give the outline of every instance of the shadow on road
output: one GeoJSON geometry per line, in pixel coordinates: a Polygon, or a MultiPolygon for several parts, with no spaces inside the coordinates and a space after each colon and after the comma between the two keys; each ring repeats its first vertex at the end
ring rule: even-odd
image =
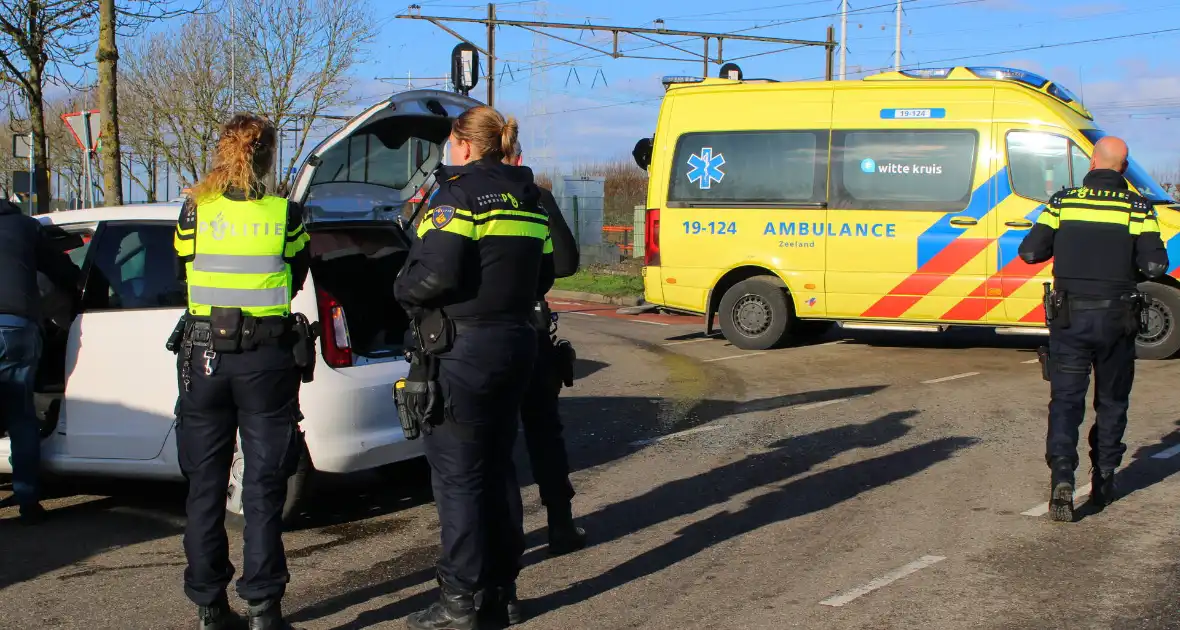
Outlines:
{"type": "MultiPolygon", "coordinates": [[[[561,414],[566,427],[565,434],[571,469],[575,471],[600,466],[635,452],[634,441],[682,431],[740,414],[772,411],[813,403],[867,395],[885,389],[884,385],[826,389],[770,397],[743,402],[709,399],[683,401],[687,408],[677,408],[670,414],[669,409],[678,403],[659,397],[594,397],[562,396],[561,414]]],[[[522,483],[526,485],[533,482],[526,460],[517,459],[522,483]]]]}
{"type": "MultiPolygon", "coordinates": [[[[1176,429],[1161,439],[1161,444],[1141,447],[1132,455],[1132,462],[1117,472],[1116,478],[1118,498],[1123,498],[1159,483],[1180,471],[1180,455],[1159,459],[1154,458],[1153,456],[1174,446],[1180,446],[1180,429],[1176,429]]],[[[1097,512],[1088,501],[1075,511],[1075,521],[1079,521],[1097,512]]],[[[1117,510],[1119,506],[1117,501],[1106,510],[1117,510]]],[[[1079,484],[1087,483],[1089,479],[1078,479],[1079,484]]],[[[1175,421],[1176,426],[1180,426],[1180,421],[1175,421]]]]}
{"type": "MultiPolygon", "coordinates": [[[[905,422],[919,413],[913,410],[891,413],[865,424],[849,424],[787,439],[771,445],[769,450],[697,476],[666,483],[643,494],[606,507],[581,519],[598,545],[728,501],[752,489],[767,488],[772,491],[755,498],[737,513],[723,512],[681,529],[676,540],[639,556],[607,572],[530,603],[540,613],[582,601],[675,564],[721,542],[744,535],[760,527],[825,509],[868,490],[908,477],[952,456],[954,452],[974,443],[969,437],[937,440],[896,453],[820,473],[795,482],[778,485],[849,449],[880,447],[906,435],[911,428],[905,422]]],[[[331,615],[381,596],[427,582],[432,578],[436,546],[406,554],[418,563],[416,567],[404,557],[391,561],[404,571],[356,590],[357,576],[346,576],[335,589],[345,592],[291,614],[292,621],[305,622],[331,615]]],[[[396,620],[430,603],[434,591],[404,599],[362,614],[353,621],[337,628],[362,628],[396,620]]],[[[544,548],[525,555],[525,566],[542,561],[544,548]]],[[[387,567],[365,572],[373,576],[387,573],[387,567]]]]}
{"type": "MultiPolygon", "coordinates": [[[[675,539],[656,548],[645,552],[599,575],[576,583],[556,592],[528,602],[529,607],[538,615],[587,600],[660,571],[720,543],[736,538],[766,526],[824,510],[872,489],[887,485],[918,473],[953,456],[956,452],[973,444],[976,440],[965,437],[951,437],[935,440],[898,452],[824,471],[777,487],[750,500],[745,507],[735,512],[725,511],[695,522],[678,531],[675,539]]],[[[772,453],[769,457],[755,455],[761,462],[749,464],[751,470],[746,473],[763,479],[784,478],[803,471],[794,469],[772,453]]],[[[676,495],[682,498],[698,493],[708,493],[714,484],[724,484],[726,480],[714,471],[689,480],[675,482],[667,485],[682,485],[676,495]]],[[[654,506],[654,497],[639,497],[634,501],[650,510],[667,509],[654,506]]],[[[630,527],[621,523],[613,526],[614,535],[626,531],[630,527]]],[[[666,486],[657,489],[652,493],[667,493],[666,486]]],[[[729,474],[741,474],[730,469],[729,474]]]]}
{"type": "MultiPolygon", "coordinates": [[[[111,494],[111,484],[83,483],[55,480],[45,486],[44,500],[50,501],[56,498],[89,496],[71,505],[50,510],[46,521],[36,526],[26,526],[18,523],[16,508],[4,510],[2,515],[14,517],[0,520],[0,589],[68,567],[76,570],[59,577],[63,580],[113,570],[105,567],[87,566],[86,560],[109,550],[177,535],[182,532],[183,520],[176,513],[183,514],[183,489],[177,498],[175,485],[149,482],[121,482],[117,496],[101,496],[111,494]]],[[[177,566],[177,576],[184,565],[183,553],[178,544],[174,554],[166,554],[144,566],[177,566]]]]}

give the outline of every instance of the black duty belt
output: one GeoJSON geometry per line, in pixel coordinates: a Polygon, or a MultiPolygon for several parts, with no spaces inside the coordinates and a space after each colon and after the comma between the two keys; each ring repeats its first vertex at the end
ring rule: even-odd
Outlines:
{"type": "Polygon", "coordinates": [[[1069,298],[1069,305],[1072,310],[1102,310],[1128,306],[1128,302],[1123,299],[1087,299],[1069,298]]]}

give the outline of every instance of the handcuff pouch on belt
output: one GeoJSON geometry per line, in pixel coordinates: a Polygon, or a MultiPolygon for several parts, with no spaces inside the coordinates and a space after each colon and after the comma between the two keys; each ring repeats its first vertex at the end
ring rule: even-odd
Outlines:
{"type": "Polygon", "coordinates": [[[394,384],[393,394],[404,436],[409,440],[417,439],[422,432],[430,434],[434,426],[440,424],[443,418],[443,404],[441,388],[438,380],[439,370],[439,361],[436,355],[450,349],[454,341],[454,325],[440,309],[423,313],[412,320],[411,327],[416,347],[406,349],[405,356],[410,365],[407,376],[394,384]]]}

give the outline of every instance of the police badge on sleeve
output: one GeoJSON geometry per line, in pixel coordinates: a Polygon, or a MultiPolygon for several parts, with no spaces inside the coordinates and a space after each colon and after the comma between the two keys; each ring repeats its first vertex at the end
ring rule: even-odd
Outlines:
{"type": "Polygon", "coordinates": [[[431,220],[433,227],[437,229],[442,229],[451,222],[455,214],[455,207],[443,205],[432,209],[431,220]]]}

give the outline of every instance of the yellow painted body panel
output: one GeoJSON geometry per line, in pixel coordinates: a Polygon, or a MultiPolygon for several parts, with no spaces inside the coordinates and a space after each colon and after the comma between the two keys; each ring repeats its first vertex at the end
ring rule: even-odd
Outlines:
{"type": "MultiPolygon", "coordinates": [[[[652,148],[647,208],[659,210],[659,263],[645,269],[646,301],[675,309],[706,313],[710,293],[734,268],[755,267],[773,272],[787,284],[797,315],[803,318],[1042,326],[1041,283],[1051,276],[1050,265],[1026,266],[1015,252],[1042,204],[1018,193],[1029,191],[1028,173],[1036,170],[1023,167],[1015,187],[1009,167],[1008,138],[1013,131],[1050,133],[1076,145],[1072,172],[1084,169],[1093,145],[1081,131],[1095,127],[1084,111],[1013,80],[978,79],[957,68],[948,80],[909,79],[892,74],[858,82],[755,83],[721,80],[671,86],[664,100],[652,148]],[[830,160],[819,166],[827,176],[826,203],[710,203],[712,191],[736,176],[732,144],[727,161],[687,133],[822,132],[829,142],[830,160]],[[927,176],[942,176],[944,167],[970,181],[970,189],[944,191],[964,198],[931,201],[931,209],[867,209],[851,199],[858,181],[882,182],[877,177],[913,177],[895,186],[927,176]],[[926,149],[923,138],[974,144],[974,161],[967,167],[948,148],[946,163],[875,162],[866,152],[858,170],[847,166],[862,158],[859,147],[885,147],[881,130],[908,132],[917,156],[926,149]],[[686,175],[694,186],[692,202],[669,200],[673,174],[686,175]],[[686,143],[679,158],[675,153],[682,137],[686,143]],[[849,151],[850,160],[839,160],[840,151],[849,151]]],[[[1160,206],[1160,223],[1166,243],[1180,231],[1180,212],[1160,206]]],[[[1070,179],[1066,173],[1046,172],[1046,179],[1070,179]]]]}

